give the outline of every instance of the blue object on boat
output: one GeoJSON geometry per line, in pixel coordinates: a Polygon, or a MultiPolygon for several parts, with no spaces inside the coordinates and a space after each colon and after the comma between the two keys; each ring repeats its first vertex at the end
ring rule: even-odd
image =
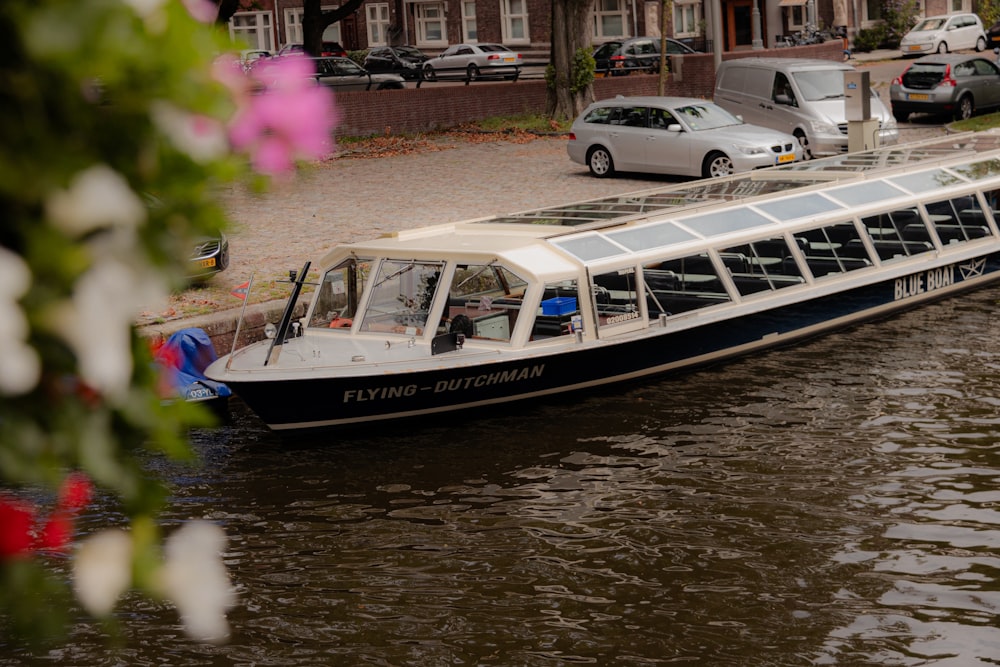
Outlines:
{"type": "Polygon", "coordinates": [[[156,354],[156,359],[164,369],[166,378],[169,382],[175,396],[194,401],[203,401],[230,397],[231,391],[226,384],[208,379],[204,374],[205,368],[218,358],[211,340],[205,331],[199,328],[186,328],[173,333],[156,354]]]}

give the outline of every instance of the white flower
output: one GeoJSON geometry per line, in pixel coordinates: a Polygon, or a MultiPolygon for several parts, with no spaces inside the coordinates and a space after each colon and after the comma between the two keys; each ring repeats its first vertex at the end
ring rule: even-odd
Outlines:
{"type": "Polygon", "coordinates": [[[229,627],[224,613],[235,604],[235,598],[226,569],[221,560],[221,554],[225,546],[226,536],[220,527],[205,521],[195,521],[185,525],[172,534],[166,541],[163,583],[167,595],[176,605],[188,635],[195,640],[211,642],[223,642],[229,637],[229,627]]]}
{"type": "Polygon", "coordinates": [[[64,302],[49,312],[48,323],[71,347],[76,354],[81,379],[113,400],[125,398],[129,386],[133,365],[130,337],[130,328],[139,304],[153,292],[149,287],[150,277],[139,274],[111,256],[106,256],[77,280],[72,300],[64,302]]]}
{"type": "Polygon", "coordinates": [[[121,530],[109,529],[100,532],[84,540],[79,549],[73,562],[73,585],[78,599],[87,611],[96,616],[105,616],[111,613],[119,597],[127,590],[131,583],[132,559],[133,546],[131,537],[121,530]]]}
{"type": "Polygon", "coordinates": [[[76,175],[68,190],[52,193],[46,201],[46,212],[55,227],[68,234],[78,237],[100,228],[110,226],[136,227],[146,220],[146,211],[142,201],[132,190],[124,177],[104,164],[97,164],[76,175]]]}
{"type": "Polygon", "coordinates": [[[229,151],[229,143],[225,129],[221,123],[209,117],[189,113],[168,102],[156,101],[151,104],[151,114],[156,125],[171,141],[175,147],[184,152],[197,162],[203,163],[223,157],[229,151]]]}
{"type": "Polygon", "coordinates": [[[40,360],[35,350],[26,343],[29,330],[28,321],[17,301],[30,288],[31,276],[30,269],[20,256],[0,246],[0,367],[3,371],[0,375],[0,394],[9,395],[17,395],[27,393],[37,385],[41,370],[40,360]]]}

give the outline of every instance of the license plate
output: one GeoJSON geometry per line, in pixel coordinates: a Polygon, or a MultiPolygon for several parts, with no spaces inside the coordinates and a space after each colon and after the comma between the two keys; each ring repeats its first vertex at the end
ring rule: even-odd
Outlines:
{"type": "Polygon", "coordinates": [[[919,51],[921,50],[921,46],[917,45],[913,45],[909,46],[909,48],[910,51],[919,51]]]}
{"type": "Polygon", "coordinates": [[[928,94],[917,94],[909,93],[907,99],[913,101],[926,101],[930,98],[928,94]]]}
{"type": "Polygon", "coordinates": [[[207,258],[209,259],[199,260],[197,265],[201,268],[210,268],[216,265],[216,258],[207,258]]]}
{"type": "Polygon", "coordinates": [[[776,158],[776,164],[781,164],[790,162],[794,162],[796,156],[792,153],[780,155],[776,158]]]}
{"type": "Polygon", "coordinates": [[[504,62],[515,62],[515,58],[511,58],[503,58],[504,62]]]}

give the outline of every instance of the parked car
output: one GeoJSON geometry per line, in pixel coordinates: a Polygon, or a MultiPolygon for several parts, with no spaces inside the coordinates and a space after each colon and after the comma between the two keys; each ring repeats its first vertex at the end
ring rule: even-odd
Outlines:
{"type": "Polygon", "coordinates": [[[790,134],[747,124],[712,102],[700,99],[679,97],[615,97],[590,104],[572,125],[566,151],[573,162],[586,165],[595,177],[609,177],[618,170],[702,177],[714,177],[801,160],[803,155],[799,142],[790,134]]]}
{"type": "Polygon", "coordinates": [[[373,47],[365,58],[363,65],[366,70],[373,73],[394,73],[411,80],[420,78],[422,64],[430,57],[413,46],[373,47]]]}
{"type": "Polygon", "coordinates": [[[189,258],[187,274],[189,278],[196,281],[203,281],[228,268],[230,259],[228,238],[221,231],[217,237],[207,237],[198,241],[189,258]]]}
{"type": "MultiPolygon", "coordinates": [[[[593,55],[595,62],[595,74],[627,75],[633,71],[658,72],[660,63],[660,37],[637,37],[628,39],[607,42],[595,48],[593,55]]],[[[666,43],[667,55],[682,55],[698,52],[677,40],[667,38],[666,43]]]]}
{"type": "Polygon", "coordinates": [[[244,72],[249,72],[258,60],[269,58],[274,55],[271,51],[259,49],[248,49],[240,51],[239,62],[244,72]]]}
{"type": "Polygon", "coordinates": [[[949,114],[958,120],[970,118],[977,110],[1000,107],[1000,68],[987,58],[968,54],[936,54],[917,59],[898,77],[891,82],[890,97],[893,116],[900,122],[906,121],[912,113],[949,114]]]}
{"type": "Polygon", "coordinates": [[[987,45],[987,37],[980,19],[976,14],[963,13],[958,14],[933,16],[923,19],[902,38],[900,46],[903,55],[938,53],[967,49],[984,50],[987,45]]]}
{"type": "Polygon", "coordinates": [[[318,83],[331,88],[336,91],[357,90],[389,90],[405,88],[405,80],[397,74],[381,73],[370,73],[352,60],[344,57],[322,57],[312,59],[315,65],[315,77],[318,83]]]}
{"type": "MultiPolygon", "coordinates": [[[[849,141],[845,99],[844,73],[855,70],[849,64],[817,59],[783,58],[743,58],[721,62],[717,69],[714,101],[732,113],[741,116],[746,122],[790,133],[797,137],[809,157],[823,157],[847,153],[849,141]]],[[[887,106],[882,103],[876,91],[871,89],[870,116],[879,120],[878,140],[881,145],[892,145],[900,139],[898,127],[887,106]]]]}
{"type": "MultiPolygon", "coordinates": [[[[347,52],[338,42],[330,41],[323,41],[319,56],[324,56],[347,57],[347,52]]],[[[276,55],[281,56],[296,54],[305,54],[305,49],[303,43],[292,43],[284,45],[276,55]]]]}
{"type": "Polygon", "coordinates": [[[450,46],[438,56],[428,59],[423,65],[424,77],[429,80],[440,78],[465,78],[473,80],[483,77],[501,77],[505,79],[517,79],[523,62],[521,55],[500,44],[486,43],[477,44],[458,44],[450,46]]]}

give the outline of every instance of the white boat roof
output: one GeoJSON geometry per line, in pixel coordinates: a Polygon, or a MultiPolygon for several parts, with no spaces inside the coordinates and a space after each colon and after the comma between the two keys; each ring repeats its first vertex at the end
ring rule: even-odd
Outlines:
{"type": "Polygon", "coordinates": [[[807,225],[821,216],[852,217],[869,208],[882,208],[898,197],[903,205],[912,205],[912,200],[971,186],[985,177],[1000,179],[1000,129],[960,134],[760,170],[717,179],[693,181],[564,205],[392,233],[375,240],[338,246],[322,259],[322,267],[328,267],[351,252],[359,256],[371,255],[427,259],[457,256],[502,258],[533,270],[537,276],[554,275],[572,271],[582,263],[591,267],[654,251],[662,255],[665,247],[676,246],[679,252],[687,252],[690,245],[765,236],[778,236],[794,226],[807,225]]]}

